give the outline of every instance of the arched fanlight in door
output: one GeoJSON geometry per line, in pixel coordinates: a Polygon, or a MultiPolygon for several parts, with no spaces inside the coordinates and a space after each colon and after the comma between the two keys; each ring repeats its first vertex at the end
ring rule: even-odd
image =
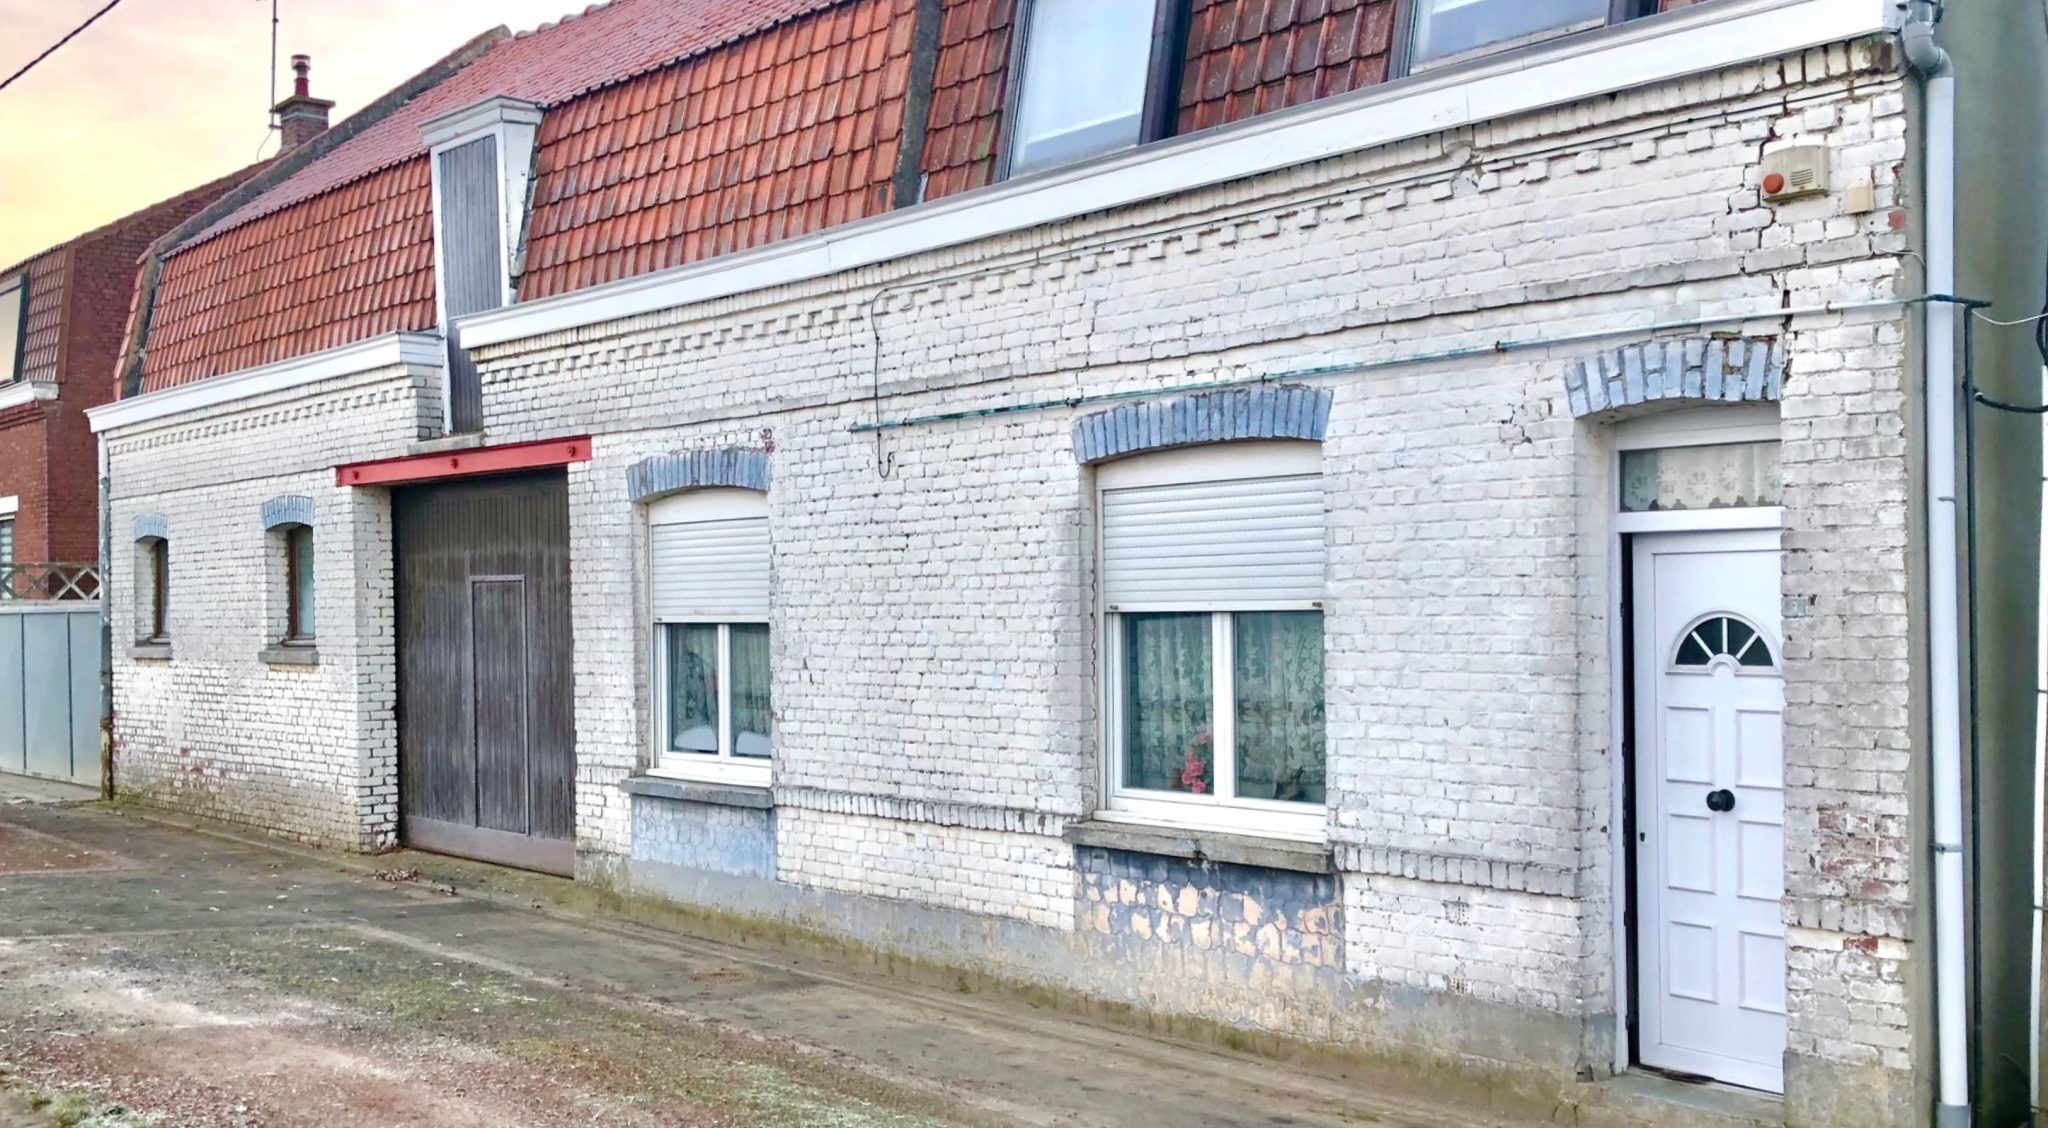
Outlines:
{"type": "Polygon", "coordinates": [[[1717,658],[1729,658],[1739,667],[1750,669],[1771,669],[1777,664],[1769,643],[1759,630],[1745,620],[1731,614],[1714,614],[1702,618],[1683,634],[1672,663],[1674,667],[1700,669],[1711,666],[1717,658]]]}

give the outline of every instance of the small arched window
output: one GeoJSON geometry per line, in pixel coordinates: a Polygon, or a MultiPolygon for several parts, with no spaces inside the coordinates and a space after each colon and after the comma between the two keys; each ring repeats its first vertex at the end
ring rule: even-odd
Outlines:
{"type": "Polygon", "coordinates": [[[1711,666],[1718,657],[1731,658],[1740,668],[1767,669],[1777,665],[1768,640],[1754,626],[1734,615],[1719,614],[1708,616],[1697,622],[1681,639],[1673,663],[1674,667],[1699,669],[1711,666]]]}
{"type": "Polygon", "coordinates": [[[168,538],[161,536],[145,536],[136,541],[137,639],[149,643],[167,642],[169,637],[170,571],[168,538]]]}
{"type": "Polygon", "coordinates": [[[314,556],[313,527],[305,524],[290,524],[277,529],[282,544],[284,571],[284,632],[282,641],[288,644],[308,644],[315,639],[314,556]]]}

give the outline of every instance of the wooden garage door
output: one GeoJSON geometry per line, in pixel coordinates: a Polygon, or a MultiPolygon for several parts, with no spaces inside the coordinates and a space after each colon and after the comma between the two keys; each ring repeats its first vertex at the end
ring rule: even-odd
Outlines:
{"type": "Polygon", "coordinates": [[[395,493],[401,834],[409,846],[564,874],[573,868],[573,713],[566,475],[554,471],[404,488],[395,493]]]}

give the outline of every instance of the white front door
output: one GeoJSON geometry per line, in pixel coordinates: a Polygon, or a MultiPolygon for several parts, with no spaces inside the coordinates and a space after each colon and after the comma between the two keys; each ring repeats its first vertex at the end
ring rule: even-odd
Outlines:
{"type": "Polygon", "coordinates": [[[1638,534],[1633,545],[1638,981],[1640,1062],[1777,1093],[1783,1086],[1786,961],[1782,915],[1784,844],[1779,532],[1769,531],[1638,534]]]}

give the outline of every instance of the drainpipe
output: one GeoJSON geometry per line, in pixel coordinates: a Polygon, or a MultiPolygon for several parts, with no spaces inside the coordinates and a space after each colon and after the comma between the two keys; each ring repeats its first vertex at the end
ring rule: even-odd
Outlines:
{"type": "Polygon", "coordinates": [[[112,800],[115,793],[113,727],[112,656],[112,596],[110,588],[111,528],[110,468],[107,435],[97,435],[99,535],[98,581],[100,610],[99,727],[100,776],[102,799],[112,800]]]}
{"type": "MultiPolygon", "coordinates": [[[[1932,812],[1934,833],[1935,980],[1939,1126],[1958,1128],[1971,1124],[1968,1064],[1967,940],[1965,927],[1958,577],[1957,572],[1955,306],[1942,302],[1927,309],[1924,371],[1928,517],[1932,812]]],[[[1900,38],[1907,62],[1922,76],[1925,95],[1925,290],[1930,293],[1954,293],[1955,79],[1951,56],[1933,41],[1938,4],[1916,0],[1900,38]]]]}

